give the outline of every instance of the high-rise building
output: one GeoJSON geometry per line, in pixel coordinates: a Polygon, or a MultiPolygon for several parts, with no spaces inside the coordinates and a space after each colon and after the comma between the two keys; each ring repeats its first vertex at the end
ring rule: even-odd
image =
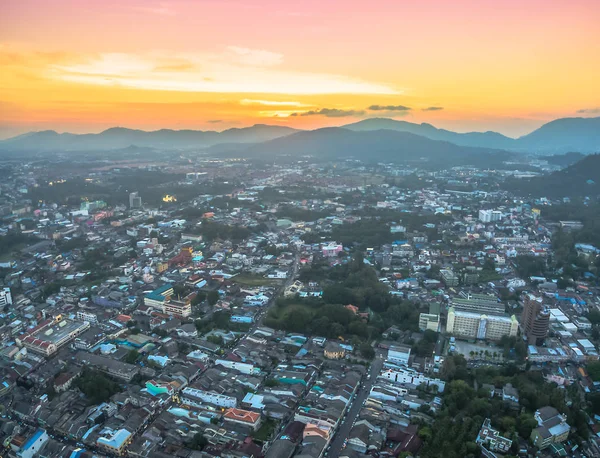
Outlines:
{"type": "Polygon", "coordinates": [[[499,340],[505,335],[512,336],[516,336],[518,331],[518,322],[515,316],[510,316],[489,315],[470,312],[458,311],[454,307],[450,307],[447,318],[446,332],[452,335],[469,339],[499,340]]]}
{"type": "Polygon", "coordinates": [[[486,223],[492,222],[499,221],[502,219],[502,212],[501,212],[497,210],[479,210],[479,214],[478,216],[480,221],[486,223]]]}
{"type": "Polygon", "coordinates": [[[1,289],[0,290],[0,307],[3,307],[7,305],[12,305],[12,297],[11,293],[10,288],[6,287],[1,289]]]}
{"type": "Polygon", "coordinates": [[[141,208],[142,206],[142,202],[141,197],[140,197],[138,192],[133,192],[129,194],[129,202],[130,208],[141,208]]]}
{"type": "Polygon", "coordinates": [[[548,332],[550,321],[550,309],[543,304],[542,298],[528,293],[525,297],[523,311],[521,317],[521,325],[522,331],[530,345],[542,345],[548,332]]]}

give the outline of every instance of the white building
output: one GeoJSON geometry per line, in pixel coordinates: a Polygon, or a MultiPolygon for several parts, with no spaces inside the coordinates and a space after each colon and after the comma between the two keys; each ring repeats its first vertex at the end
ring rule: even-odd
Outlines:
{"type": "Polygon", "coordinates": [[[77,318],[78,320],[87,322],[91,324],[96,324],[98,323],[98,319],[96,315],[92,313],[84,311],[78,311],[77,314],[77,318]]]}
{"type": "Polygon", "coordinates": [[[255,375],[260,373],[260,369],[251,364],[240,362],[222,359],[218,359],[215,361],[215,365],[220,365],[229,369],[236,370],[244,374],[251,374],[255,375]]]}
{"type": "Polygon", "coordinates": [[[419,386],[422,384],[429,386],[437,386],[439,392],[443,392],[445,388],[445,382],[439,379],[432,379],[413,369],[396,367],[396,368],[388,367],[390,368],[384,368],[379,376],[392,382],[403,385],[408,385],[419,386]]]}
{"type": "Polygon", "coordinates": [[[407,367],[409,361],[411,349],[410,347],[393,345],[389,347],[387,360],[395,364],[402,365],[406,365],[407,367]]]}
{"type": "Polygon", "coordinates": [[[479,220],[482,222],[487,223],[491,222],[500,221],[502,218],[502,212],[495,210],[480,210],[479,213],[479,220]]]}
{"type": "Polygon", "coordinates": [[[7,305],[12,305],[12,298],[10,288],[6,287],[0,290],[0,307],[3,307],[7,305]]]}
{"type": "Polygon", "coordinates": [[[183,404],[198,407],[202,407],[204,403],[212,404],[221,407],[226,407],[228,408],[237,406],[237,399],[234,397],[223,395],[210,391],[206,391],[189,387],[185,387],[181,393],[181,399],[183,404]]]}

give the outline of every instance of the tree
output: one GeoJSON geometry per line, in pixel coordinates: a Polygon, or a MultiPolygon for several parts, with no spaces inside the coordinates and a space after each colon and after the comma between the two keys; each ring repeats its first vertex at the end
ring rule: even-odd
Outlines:
{"type": "Polygon", "coordinates": [[[217,303],[219,299],[219,295],[218,291],[214,290],[212,290],[207,293],[207,300],[209,304],[209,305],[213,306],[217,303]]]}
{"type": "Polygon", "coordinates": [[[193,450],[202,450],[208,443],[207,439],[199,432],[194,435],[192,439],[187,445],[187,447],[193,450]]]}
{"type": "Polygon", "coordinates": [[[371,345],[366,342],[365,342],[360,345],[359,350],[362,356],[367,359],[372,360],[375,356],[375,351],[371,345]]]}
{"type": "Polygon", "coordinates": [[[137,360],[139,356],[139,352],[133,349],[129,351],[125,358],[125,362],[130,364],[134,364],[137,360]]]}

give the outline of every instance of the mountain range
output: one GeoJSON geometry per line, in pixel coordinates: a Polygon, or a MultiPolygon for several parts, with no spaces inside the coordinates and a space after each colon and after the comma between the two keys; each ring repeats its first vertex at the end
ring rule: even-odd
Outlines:
{"type": "Polygon", "coordinates": [[[482,132],[460,133],[438,128],[426,123],[420,124],[384,118],[372,118],[340,127],[301,131],[287,127],[259,124],[251,127],[230,129],[223,131],[174,130],[164,129],[150,132],[117,127],[106,130],[98,134],[75,134],[50,131],[34,132],[0,141],[0,152],[26,152],[107,151],[135,146],[162,149],[181,149],[202,148],[211,153],[233,152],[251,155],[307,154],[343,157],[349,155],[353,157],[386,160],[394,155],[409,152],[414,157],[426,156],[432,158],[443,156],[442,149],[452,155],[458,152],[455,147],[462,147],[464,155],[481,154],[482,150],[464,151],[465,147],[530,153],[559,154],[573,151],[588,154],[600,151],[600,117],[594,118],[565,118],[552,121],[527,135],[514,139],[495,132],[482,132]],[[444,148],[439,144],[426,141],[444,142],[444,148]],[[391,132],[407,134],[394,136],[391,132]]]}
{"type": "Polygon", "coordinates": [[[283,126],[275,126],[258,124],[247,128],[233,128],[221,132],[192,130],[177,130],[163,129],[155,131],[147,131],[130,129],[119,127],[111,128],[97,134],[78,134],[64,133],[60,134],[52,130],[24,134],[0,142],[0,150],[25,151],[96,151],[120,149],[132,146],[170,149],[201,148],[224,143],[257,143],[292,134],[299,130],[283,126]]]}
{"type": "Polygon", "coordinates": [[[550,174],[526,179],[511,179],[506,181],[504,185],[507,190],[515,191],[523,195],[528,195],[543,196],[553,198],[569,197],[598,196],[600,193],[600,154],[591,154],[563,169],[550,174]]]}

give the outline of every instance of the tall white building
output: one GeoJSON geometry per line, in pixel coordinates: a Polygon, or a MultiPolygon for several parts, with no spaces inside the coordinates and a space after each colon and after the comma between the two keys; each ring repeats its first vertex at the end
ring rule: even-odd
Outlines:
{"type": "Polygon", "coordinates": [[[10,288],[7,287],[0,290],[0,307],[3,307],[7,305],[12,305],[12,298],[10,288]]]}
{"type": "Polygon", "coordinates": [[[129,194],[129,200],[130,208],[141,208],[142,206],[142,202],[141,197],[140,197],[138,192],[133,192],[129,194]]]}
{"type": "Polygon", "coordinates": [[[495,210],[480,210],[479,213],[479,220],[482,222],[487,223],[491,222],[500,221],[502,218],[502,212],[495,210]]]}

